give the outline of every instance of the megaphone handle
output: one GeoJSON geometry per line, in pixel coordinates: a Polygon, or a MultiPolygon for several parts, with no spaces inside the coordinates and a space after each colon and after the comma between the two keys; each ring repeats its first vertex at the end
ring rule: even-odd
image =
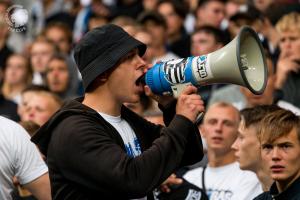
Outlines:
{"type": "Polygon", "coordinates": [[[197,117],[195,122],[195,126],[196,124],[198,126],[201,122],[204,116],[204,112],[200,112],[197,117]]]}

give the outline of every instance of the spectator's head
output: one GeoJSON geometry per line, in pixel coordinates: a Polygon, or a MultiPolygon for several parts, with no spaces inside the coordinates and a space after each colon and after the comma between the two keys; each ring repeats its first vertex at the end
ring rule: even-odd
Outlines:
{"type": "Polygon", "coordinates": [[[229,26],[228,28],[232,37],[235,37],[239,32],[242,27],[246,25],[250,26],[257,32],[261,32],[264,27],[263,26],[263,21],[264,19],[262,13],[254,7],[250,6],[248,6],[247,11],[244,11],[238,12],[229,18],[229,26]]]}
{"type": "Polygon", "coordinates": [[[269,55],[267,53],[267,58],[266,60],[268,72],[267,82],[266,87],[264,91],[261,95],[257,95],[253,94],[250,90],[245,87],[240,87],[241,92],[242,92],[246,99],[247,103],[246,107],[253,107],[259,105],[269,105],[273,103],[274,101],[275,81],[276,78],[274,70],[274,66],[269,55]]]}
{"type": "Polygon", "coordinates": [[[191,52],[193,56],[196,56],[205,55],[209,53],[213,52],[219,49],[224,46],[223,34],[221,30],[217,28],[210,26],[202,26],[198,28],[197,28],[195,32],[192,34],[191,39],[191,52]]]}
{"type": "Polygon", "coordinates": [[[167,29],[167,25],[165,20],[163,16],[157,12],[155,11],[147,11],[149,12],[144,12],[139,16],[138,20],[152,36],[153,38],[153,44],[154,48],[164,46],[166,45],[166,41],[167,35],[166,33],[167,29]]]}
{"type": "Polygon", "coordinates": [[[46,68],[47,64],[56,51],[56,47],[53,43],[46,39],[42,37],[39,37],[38,39],[34,41],[31,47],[30,52],[30,59],[33,71],[35,72],[44,73],[46,72],[46,68]]]}
{"type": "Polygon", "coordinates": [[[31,83],[32,79],[32,71],[30,67],[28,58],[20,54],[13,54],[8,57],[4,70],[4,83],[10,86],[19,86],[19,87],[23,85],[25,87],[31,83]]]}
{"type": "Polygon", "coordinates": [[[55,54],[55,55],[51,57],[47,65],[46,80],[48,86],[50,90],[51,91],[59,95],[66,93],[67,91],[70,87],[70,78],[71,80],[68,64],[65,56],[61,54],[55,54]]]}
{"type": "Polygon", "coordinates": [[[220,157],[223,156],[226,158],[230,157],[230,159],[234,158],[234,154],[231,146],[235,140],[237,136],[238,132],[238,127],[240,120],[240,115],[238,110],[232,105],[228,103],[222,102],[217,102],[219,103],[212,104],[207,111],[204,116],[203,122],[200,127],[200,131],[205,140],[207,144],[207,150],[209,155],[211,151],[212,152],[220,157]]]}
{"type": "Polygon", "coordinates": [[[62,103],[61,99],[58,96],[42,87],[29,87],[22,92],[22,101],[19,109],[18,112],[22,121],[32,121],[36,123],[41,126],[61,107],[62,103]]]}
{"type": "Polygon", "coordinates": [[[181,33],[186,15],[187,11],[187,9],[185,5],[182,1],[174,0],[163,0],[159,2],[157,9],[159,13],[163,16],[166,22],[167,26],[167,33],[168,37],[173,37],[181,33]]]}
{"type": "Polygon", "coordinates": [[[284,109],[280,109],[269,114],[264,117],[262,121],[260,130],[259,137],[261,145],[261,156],[267,167],[271,176],[275,180],[277,187],[281,192],[291,185],[295,180],[299,178],[300,174],[300,118],[290,111],[284,109]]]}
{"type": "Polygon", "coordinates": [[[253,1],[253,5],[259,10],[262,12],[265,12],[270,5],[274,3],[274,0],[251,0],[253,1]]]}
{"type": "Polygon", "coordinates": [[[70,52],[72,47],[72,32],[69,27],[69,26],[63,23],[59,22],[53,22],[49,24],[48,24],[45,29],[44,32],[45,37],[50,41],[54,43],[58,48],[60,52],[66,54],[67,56],[70,52]]]}
{"type": "Polygon", "coordinates": [[[280,109],[278,106],[273,104],[274,105],[269,105],[257,106],[253,108],[246,108],[241,111],[241,121],[239,127],[239,133],[237,138],[232,146],[235,151],[235,155],[237,159],[242,170],[249,170],[255,172],[255,173],[262,169],[263,167],[260,150],[260,143],[258,138],[258,134],[261,121],[267,114],[280,109]]]}
{"type": "Polygon", "coordinates": [[[213,26],[220,29],[221,23],[225,17],[225,0],[200,0],[199,3],[198,7],[196,11],[196,17],[197,19],[196,26],[209,25],[213,26]]]}
{"type": "Polygon", "coordinates": [[[285,58],[290,58],[291,60],[298,61],[300,65],[300,13],[294,12],[293,12],[286,15],[285,15],[277,22],[276,27],[280,37],[280,41],[279,44],[281,52],[281,56],[285,58]]]}

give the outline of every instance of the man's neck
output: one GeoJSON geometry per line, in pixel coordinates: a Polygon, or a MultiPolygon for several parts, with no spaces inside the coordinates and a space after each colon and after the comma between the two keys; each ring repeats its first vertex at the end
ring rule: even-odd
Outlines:
{"type": "Polygon", "coordinates": [[[111,96],[109,93],[105,92],[101,92],[97,89],[98,90],[90,93],[86,93],[84,99],[82,103],[87,106],[97,111],[97,112],[101,112],[109,115],[116,116],[120,116],[121,112],[121,108],[122,104],[121,103],[117,103],[111,96]]]}
{"type": "Polygon", "coordinates": [[[269,191],[269,190],[271,186],[274,181],[266,172],[266,171],[261,168],[259,169],[255,172],[262,186],[263,191],[269,191]]]}
{"type": "Polygon", "coordinates": [[[236,161],[235,157],[233,152],[229,152],[222,154],[213,152],[208,150],[208,163],[210,167],[219,167],[227,165],[232,163],[236,161]]]}

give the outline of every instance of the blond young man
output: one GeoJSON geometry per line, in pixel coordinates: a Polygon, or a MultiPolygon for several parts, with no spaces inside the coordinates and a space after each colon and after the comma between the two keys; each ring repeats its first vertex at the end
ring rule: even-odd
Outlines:
{"type": "Polygon", "coordinates": [[[283,100],[293,104],[299,108],[300,106],[300,90],[298,89],[300,85],[300,23],[300,13],[293,12],[283,16],[276,24],[276,28],[279,34],[280,39],[279,43],[280,53],[276,68],[276,74],[277,78],[275,84],[275,88],[282,89],[283,93],[283,100]]]}
{"type": "Polygon", "coordinates": [[[299,160],[300,152],[300,118],[290,111],[282,109],[269,113],[262,121],[259,134],[259,138],[261,145],[261,153],[262,159],[266,166],[271,177],[274,181],[269,191],[265,192],[254,199],[257,200],[296,200],[300,199],[300,159],[299,160]]]}

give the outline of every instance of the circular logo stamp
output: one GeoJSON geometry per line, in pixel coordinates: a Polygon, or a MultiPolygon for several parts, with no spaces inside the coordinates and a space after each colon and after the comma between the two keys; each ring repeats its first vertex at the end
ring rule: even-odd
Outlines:
{"type": "Polygon", "coordinates": [[[28,11],[25,9],[20,5],[12,5],[6,10],[5,17],[6,21],[9,26],[10,31],[21,32],[26,30],[26,25],[28,21],[29,16],[28,15],[28,11]]]}

